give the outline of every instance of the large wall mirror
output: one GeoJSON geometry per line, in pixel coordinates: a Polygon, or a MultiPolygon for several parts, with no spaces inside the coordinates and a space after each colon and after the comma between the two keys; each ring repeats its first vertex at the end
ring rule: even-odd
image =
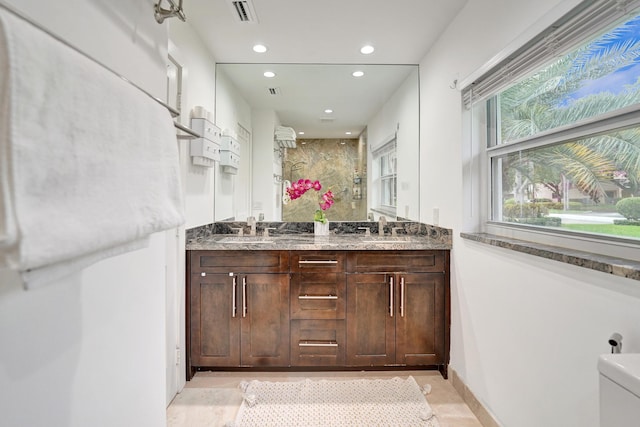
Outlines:
{"type": "Polygon", "coordinates": [[[331,221],[363,221],[383,215],[390,219],[419,221],[419,74],[417,65],[285,64],[216,64],[216,123],[223,128],[234,129],[238,127],[250,130],[250,149],[245,151],[235,185],[236,199],[243,200],[249,195],[247,205],[234,210],[236,218],[241,219],[246,214],[274,221],[311,221],[317,204],[315,191],[289,203],[283,203],[284,190],[288,184],[306,178],[319,181],[334,194],[335,203],[326,214],[331,221]],[[296,144],[278,142],[273,134],[278,126],[291,127],[296,133],[296,144]]]}

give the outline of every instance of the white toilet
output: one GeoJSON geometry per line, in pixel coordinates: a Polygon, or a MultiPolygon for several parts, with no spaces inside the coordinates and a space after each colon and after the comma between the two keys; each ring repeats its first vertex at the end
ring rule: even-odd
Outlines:
{"type": "Polygon", "coordinates": [[[640,427],[640,354],[622,353],[620,354],[608,354],[600,356],[598,363],[600,391],[600,427],[640,427]]]}

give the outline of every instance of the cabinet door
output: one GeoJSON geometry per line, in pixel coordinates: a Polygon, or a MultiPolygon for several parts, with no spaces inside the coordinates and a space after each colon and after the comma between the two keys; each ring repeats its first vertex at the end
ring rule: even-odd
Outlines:
{"type": "Polygon", "coordinates": [[[234,311],[234,304],[237,308],[238,294],[233,292],[238,290],[237,283],[237,277],[221,274],[192,274],[190,282],[190,365],[195,366],[237,366],[240,362],[240,321],[239,312],[234,311]]]}
{"type": "Polygon", "coordinates": [[[289,335],[290,331],[289,318],[289,274],[249,274],[242,277],[242,283],[240,283],[242,304],[240,308],[241,322],[241,366],[288,366],[290,359],[289,335]]]}
{"type": "Polygon", "coordinates": [[[393,308],[396,289],[395,276],[387,274],[350,274],[347,279],[347,365],[354,366],[376,366],[393,365],[395,361],[395,314],[393,308]]]}
{"type": "Polygon", "coordinates": [[[397,275],[398,289],[396,324],[396,363],[413,366],[418,365],[434,365],[444,363],[445,330],[444,321],[445,292],[444,285],[444,275],[436,273],[405,273],[397,275]]]}

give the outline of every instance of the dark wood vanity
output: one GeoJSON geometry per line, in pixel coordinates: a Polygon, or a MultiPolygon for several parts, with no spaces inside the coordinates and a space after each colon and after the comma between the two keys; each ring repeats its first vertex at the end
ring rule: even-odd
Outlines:
{"type": "Polygon", "coordinates": [[[274,369],[398,369],[405,368],[438,369],[446,379],[449,357],[450,294],[449,287],[449,250],[440,249],[374,250],[265,250],[261,246],[260,250],[218,250],[200,249],[187,251],[187,378],[191,378],[197,370],[252,368],[257,370],[274,369]]]}

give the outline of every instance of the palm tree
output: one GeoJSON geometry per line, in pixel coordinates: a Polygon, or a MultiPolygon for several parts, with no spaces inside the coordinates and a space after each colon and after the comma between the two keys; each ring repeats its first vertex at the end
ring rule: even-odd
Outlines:
{"type": "MultiPolygon", "coordinates": [[[[506,90],[499,95],[501,119],[501,136],[503,142],[512,141],[635,104],[640,103],[640,80],[628,85],[619,93],[601,92],[582,95],[580,91],[585,82],[593,82],[611,75],[615,72],[637,66],[640,59],[640,40],[629,36],[640,24],[640,18],[636,18],[603,35],[586,46],[563,57],[532,76],[506,90]]],[[[521,153],[503,158],[503,169],[512,169],[532,183],[548,187],[557,197],[562,197],[562,179],[567,178],[583,193],[589,196],[595,203],[602,201],[605,195],[604,183],[612,183],[632,194],[639,194],[640,186],[640,128],[636,127],[521,153]]]]}

